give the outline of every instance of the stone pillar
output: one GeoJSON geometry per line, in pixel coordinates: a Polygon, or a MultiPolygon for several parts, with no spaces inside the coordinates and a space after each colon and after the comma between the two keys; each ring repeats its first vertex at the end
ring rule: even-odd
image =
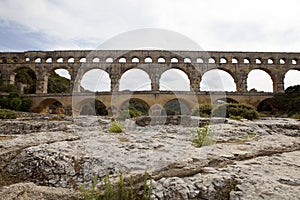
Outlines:
{"type": "Polygon", "coordinates": [[[4,85],[16,84],[15,83],[15,77],[16,73],[12,72],[11,71],[11,75],[9,72],[4,71],[1,75],[2,80],[4,85]]]}
{"type": "Polygon", "coordinates": [[[154,65],[151,69],[147,70],[148,72],[149,77],[151,81],[151,91],[159,91],[160,79],[162,73],[162,69],[159,68],[159,66],[154,65]]]}
{"type": "Polygon", "coordinates": [[[201,91],[200,90],[201,75],[200,74],[197,70],[193,70],[189,73],[190,81],[190,91],[197,92],[201,91]]]}
{"type": "Polygon", "coordinates": [[[70,93],[74,93],[72,92],[78,93],[76,92],[81,92],[81,79],[76,78],[78,79],[74,80],[71,79],[70,84],[70,93]]]}
{"type": "Polygon", "coordinates": [[[116,74],[112,74],[110,75],[111,83],[111,92],[118,91],[119,91],[119,76],[116,74]]]}
{"type": "Polygon", "coordinates": [[[237,92],[247,92],[247,73],[243,72],[242,73],[238,73],[236,76],[237,80],[236,81],[238,82],[235,82],[236,84],[237,89],[236,87],[237,92]]]}
{"type": "Polygon", "coordinates": [[[41,81],[41,79],[37,79],[36,82],[36,94],[48,93],[47,92],[47,80],[42,79],[41,81]]]}
{"type": "Polygon", "coordinates": [[[273,92],[276,93],[284,93],[284,83],[277,83],[276,85],[274,84],[273,88],[273,92]]]}
{"type": "Polygon", "coordinates": [[[271,76],[273,83],[273,92],[276,93],[284,93],[284,75],[286,74],[284,74],[280,71],[276,73],[275,72],[272,78],[271,76]]]}

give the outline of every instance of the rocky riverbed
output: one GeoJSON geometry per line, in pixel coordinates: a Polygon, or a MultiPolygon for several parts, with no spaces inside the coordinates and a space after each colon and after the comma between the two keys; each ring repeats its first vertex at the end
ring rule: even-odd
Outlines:
{"type": "MultiPolygon", "coordinates": [[[[92,178],[97,174],[99,181],[109,173],[112,177],[117,176],[120,168],[126,176],[132,175],[137,180],[147,171],[152,180],[152,199],[300,199],[300,121],[283,118],[266,118],[254,121],[241,120],[243,121],[197,118],[191,119],[192,123],[186,123],[179,125],[170,124],[166,125],[153,124],[146,126],[138,126],[132,119],[124,122],[126,128],[123,133],[111,133],[107,130],[111,123],[111,119],[107,117],[72,117],[49,115],[22,115],[16,120],[0,120],[0,186],[0,199],[81,199],[80,193],[73,189],[81,185],[90,186],[92,178]],[[211,145],[198,148],[192,142],[196,126],[202,125],[208,122],[212,123],[208,129],[213,134],[211,145]]],[[[137,121],[146,121],[141,118],[137,121]]],[[[175,123],[179,120],[172,119],[175,123]]]]}

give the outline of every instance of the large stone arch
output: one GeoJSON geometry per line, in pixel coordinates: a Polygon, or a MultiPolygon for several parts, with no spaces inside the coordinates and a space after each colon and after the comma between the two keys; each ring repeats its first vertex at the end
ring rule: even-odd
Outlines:
{"type": "Polygon", "coordinates": [[[133,97],[131,98],[126,100],[122,102],[120,107],[120,111],[124,111],[131,110],[140,112],[140,114],[144,115],[148,115],[149,109],[150,109],[150,105],[144,100],[140,98],[137,98],[133,97]]]}
{"type": "Polygon", "coordinates": [[[266,73],[267,74],[268,74],[272,81],[272,86],[273,92],[276,92],[278,88],[277,89],[277,84],[281,82],[283,83],[283,82],[282,78],[280,78],[276,77],[274,73],[271,72],[271,70],[264,67],[256,67],[252,68],[248,71],[247,76],[247,89],[248,87],[248,78],[250,73],[254,70],[260,70],[266,73]]]}
{"type": "Polygon", "coordinates": [[[86,74],[93,70],[99,70],[107,75],[108,75],[110,88],[111,88],[112,81],[111,77],[111,73],[109,73],[107,68],[92,66],[94,67],[85,68],[79,71],[77,76],[75,80],[73,91],[76,92],[82,91],[81,90],[82,86],[81,85],[82,82],[81,82],[86,74]]]}
{"type": "Polygon", "coordinates": [[[59,114],[65,114],[65,106],[62,101],[59,101],[58,98],[51,98],[53,97],[42,100],[38,105],[38,106],[32,109],[33,112],[42,113],[59,114]],[[61,106],[59,109],[57,106],[57,110],[54,110],[50,111],[50,109],[54,109],[49,107],[55,103],[58,102],[61,106]]]}
{"type": "Polygon", "coordinates": [[[76,106],[77,108],[78,114],[83,115],[108,115],[109,113],[107,105],[102,101],[96,98],[87,98],[79,102],[76,106]],[[98,107],[97,103],[100,103],[98,104],[102,107],[98,107]],[[100,109],[102,110],[99,110],[100,109]]]}
{"type": "Polygon", "coordinates": [[[28,92],[32,94],[36,93],[40,93],[38,91],[40,86],[39,81],[38,82],[40,76],[39,75],[35,70],[34,68],[25,66],[21,66],[13,69],[9,75],[10,83],[16,85],[16,86],[21,93],[24,93],[24,88],[26,87],[26,83],[25,85],[21,83],[19,85],[16,81],[19,72],[21,72],[23,70],[29,70],[30,74],[31,72],[33,77],[30,77],[36,82],[32,84],[34,84],[34,88],[31,88],[35,91],[32,91],[28,92]]]}
{"type": "Polygon", "coordinates": [[[191,91],[191,87],[192,79],[189,73],[186,73],[188,72],[184,69],[180,67],[166,67],[168,68],[164,68],[160,73],[158,77],[159,79],[158,84],[159,82],[159,90],[161,90],[161,79],[163,75],[164,74],[169,71],[172,70],[178,70],[184,73],[187,77],[189,81],[189,91],[191,91]]]}
{"type": "MultiPolygon", "coordinates": [[[[62,69],[67,71],[70,77],[69,84],[69,91],[67,92],[71,93],[73,89],[72,87],[73,77],[73,72],[72,68],[68,67],[64,65],[60,65],[62,66],[56,66],[49,69],[44,77],[44,88],[48,89],[47,90],[47,93],[49,93],[48,88],[49,90],[49,78],[53,73],[57,73],[54,71],[62,69]]],[[[60,76],[59,73],[58,75],[60,76]]]]}
{"type": "Polygon", "coordinates": [[[166,112],[162,114],[173,115],[189,115],[193,109],[185,99],[179,98],[173,98],[164,103],[163,107],[165,111],[166,112]]]}
{"type": "Polygon", "coordinates": [[[119,85],[118,89],[121,90],[120,87],[122,78],[124,78],[124,75],[132,70],[139,70],[145,74],[149,78],[150,82],[150,89],[151,91],[151,87],[152,83],[150,75],[149,70],[145,69],[147,68],[141,67],[127,67],[126,69],[121,72],[119,79],[119,85]]]}
{"type": "Polygon", "coordinates": [[[202,75],[201,80],[199,84],[201,84],[203,80],[203,77],[208,73],[213,71],[214,70],[219,70],[224,72],[230,76],[233,80],[235,87],[235,91],[238,91],[239,87],[238,84],[239,86],[239,81],[237,77],[237,75],[236,75],[230,70],[226,68],[220,67],[213,67],[215,68],[210,68],[203,71],[202,70],[202,75]]]}
{"type": "MultiPolygon", "coordinates": [[[[298,71],[299,74],[300,72],[300,68],[296,68],[292,66],[290,68],[284,71],[283,76],[283,80],[282,80],[284,85],[284,89],[286,89],[290,86],[293,86],[289,84],[288,84],[286,80],[286,76],[289,71],[294,70],[298,71]]],[[[299,75],[298,80],[299,84],[297,83],[296,85],[300,85],[300,77],[299,75]]]]}

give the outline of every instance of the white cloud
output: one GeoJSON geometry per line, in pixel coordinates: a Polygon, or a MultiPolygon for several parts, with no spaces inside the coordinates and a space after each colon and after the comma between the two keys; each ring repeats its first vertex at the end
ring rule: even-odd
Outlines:
{"type": "MultiPolygon", "coordinates": [[[[264,1],[254,0],[250,1],[230,0],[225,1],[219,0],[210,1],[204,0],[192,0],[188,1],[172,0],[161,1],[157,0],[150,1],[130,0],[119,1],[115,0],[106,1],[102,0],[88,0],[84,1],[78,0],[0,0],[0,51],[27,50],[31,49],[42,50],[75,49],[94,49],[104,42],[121,33],[143,28],[158,28],[171,30],[186,36],[192,41],[194,41],[205,50],[250,51],[261,51],[300,52],[300,40],[299,1],[295,0],[277,1],[264,1]]],[[[183,48],[184,44],[177,44],[176,38],[174,44],[169,43],[171,47],[183,48]]],[[[292,82],[300,78],[293,76],[292,82]]],[[[86,82],[93,82],[96,77],[86,82]]],[[[229,79],[223,83],[227,86],[229,79]]]]}

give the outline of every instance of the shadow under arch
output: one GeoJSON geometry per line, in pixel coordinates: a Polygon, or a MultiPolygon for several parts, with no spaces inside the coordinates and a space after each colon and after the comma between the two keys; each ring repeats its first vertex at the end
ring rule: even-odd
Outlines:
{"type": "Polygon", "coordinates": [[[262,112],[271,113],[274,109],[272,98],[268,98],[266,99],[265,99],[259,103],[258,107],[257,105],[257,110],[258,112],[262,112]]]}
{"type": "Polygon", "coordinates": [[[106,107],[102,101],[95,99],[89,98],[91,99],[85,99],[80,105],[79,110],[80,115],[98,116],[104,116],[108,115],[108,112],[106,107]]]}
{"type": "Polygon", "coordinates": [[[191,108],[189,108],[188,103],[186,103],[183,99],[177,98],[173,98],[175,99],[170,100],[163,105],[163,107],[165,111],[163,111],[162,115],[189,115],[191,112],[191,108]]]}
{"type": "Polygon", "coordinates": [[[131,117],[139,116],[141,115],[145,116],[148,115],[148,114],[150,107],[144,100],[137,98],[132,98],[128,99],[121,104],[121,108],[120,109],[121,113],[128,112],[125,114],[127,114],[131,117]]]}
{"type": "Polygon", "coordinates": [[[33,112],[40,113],[57,114],[66,114],[66,111],[64,105],[58,100],[54,98],[48,98],[50,99],[46,99],[39,103],[39,105],[32,110],[33,112]]]}
{"type": "Polygon", "coordinates": [[[219,98],[214,100],[213,103],[214,104],[231,103],[237,104],[240,103],[236,100],[231,98],[225,97],[222,98],[219,98]]]}

